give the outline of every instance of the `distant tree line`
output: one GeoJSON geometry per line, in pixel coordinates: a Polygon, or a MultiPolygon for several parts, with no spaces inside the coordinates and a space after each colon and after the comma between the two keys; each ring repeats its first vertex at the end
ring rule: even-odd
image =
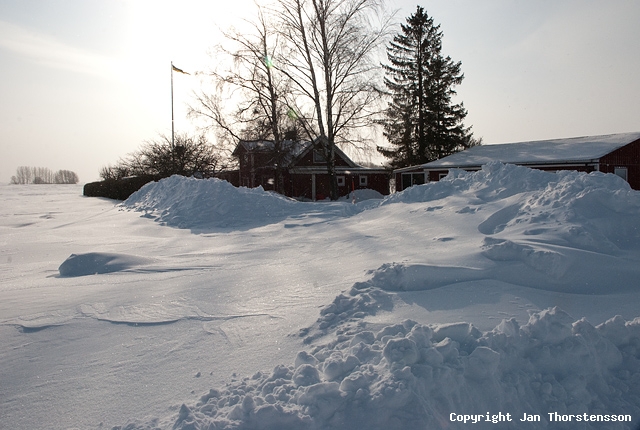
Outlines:
{"type": "Polygon", "coordinates": [[[11,177],[11,184],[77,184],[79,180],[78,176],[75,172],[67,170],[60,170],[54,172],[48,168],[40,167],[19,166],[16,171],[16,175],[11,177]]]}

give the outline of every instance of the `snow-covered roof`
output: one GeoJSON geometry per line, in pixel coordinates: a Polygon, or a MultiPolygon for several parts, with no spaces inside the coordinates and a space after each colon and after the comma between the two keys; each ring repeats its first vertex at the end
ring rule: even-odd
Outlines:
{"type": "Polygon", "coordinates": [[[502,144],[495,144],[476,146],[463,151],[420,166],[427,169],[482,166],[492,161],[515,164],[548,164],[574,162],[588,162],[596,160],[630,143],[640,139],[640,132],[628,133],[558,139],[502,144]]]}

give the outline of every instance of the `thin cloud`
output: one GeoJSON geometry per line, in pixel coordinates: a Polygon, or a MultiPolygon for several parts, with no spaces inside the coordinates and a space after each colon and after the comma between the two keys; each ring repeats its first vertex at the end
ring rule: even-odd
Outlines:
{"type": "Polygon", "coordinates": [[[5,21],[0,21],[0,48],[17,54],[28,60],[47,67],[83,74],[91,75],[109,79],[113,78],[117,63],[113,59],[67,45],[53,38],[5,21]]]}

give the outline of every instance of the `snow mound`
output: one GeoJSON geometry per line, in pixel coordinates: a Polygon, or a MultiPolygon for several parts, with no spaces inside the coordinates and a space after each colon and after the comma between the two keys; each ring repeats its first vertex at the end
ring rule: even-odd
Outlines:
{"type": "MultiPolygon", "coordinates": [[[[519,233],[534,239],[545,239],[544,234],[553,235],[553,243],[588,250],[605,250],[609,253],[635,246],[640,238],[640,193],[631,189],[625,181],[614,175],[595,172],[590,174],[568,171],[553,173],[495,162],[484,166],[478,173],[454,170],[441,181],[413,187],[382,199],[380,194],[371,190],[355,190],[356,201],[363,204],[347,205],[343,201],[333,206],[296,201],[273,192],[266,192],[260,187],[252,189],[235,187],[229,183],[215,178],[205,180],[175,176],[147,184],[121,204],[122,208],[141,212],[165,225],[181,228],[250,228],[322,211],[324,218],[332,215],[351,216],[375,207],[399,203],[421,203],[453,197],[467,200],[467,206],[458,213],[487,210],[491,203],[498,209],[478,225],[478,231],[488,236],[503,233],[519,233]],[[366,200],[380,200],[372,204],[366,200]]],[[[342,200],[353,202],[353,193],[342,200]]]]}
{"type": "MultiPolygon", "coordinates": [[[[495,162],[484,166],[477,173],[454,170],[441,181],[413,187],[385,199],[381,204],[427,202],[457,195],[466,198],[471,206],[500,202],[499,208],[478,225],[479,232],[489,236],[505,232],[512,236],[517,233],[530,238],[545,239],[552,238],[555,244],[600,252],[604,249],[612,254],[619,250],[637,246],[640,241],[640,193],[631,189],[628,183],[615,175],[595,172],[589,174],[571,171],[548,172],[495,162]]],[[[473,212],[473,208],[466,206],[467,212],[473,212]]]]}
{"type": "Polygon", "coordinates": [[[169,178],[147,184],[121,204],[123,208],[139,211],[165,225],[173,227],[192,229],[212,227],[231,228],[243,226],[248,227],[281,221],[296,210],[298,202],[278,194],[264,191],[261,187],[251,189],[242,187],[238,188],[225,181],[216,178],[208,179],[196,179],[175,175],[169,178]]]}
{"type": "Polygon", "coordinates": [[[155,220],[163,225],[200,232],[210,229],[225,229],[246,230],[276,223],[285,220],[294,220],[284,227],[295,227],[297,221],[305,225],[303,221],[312,218],[322,220],[352,216],[375,205],[372,201],[383,196],[371,190],[356,190],[356,204],[352,204],[352,199],[335,202],[301,202],[264,189],[260,186],[256,188],[235,187],[228,182],[216,178],[208,179],[196,179],[175,175],[169,178],[147,184],[122,203],[120,208],[142,212],[144,216],[155,220]]]}
{"type": "Polygon", "coordinates": [[[351,193],[341,198],[349,202],[353,202],[354,201],[359,202],[367,200],[381,200],[385,197],[382,194],[375,190],[369,189],[360,189],[349,192],[351,193]]]}
{"type": "Polygon", "coordinates": [[[124,254],[92,252],[81,254],[71,254],[58,268],[60,276],[65,277],[74,277],[98,274],[102,274],[122,271],[131,269],[135,267],[147,264],[152,261],[142,257],[124,254]]]}
{"type": "MultiPolygon", "coordinates": [[[[358,284],[349,293],[338,296],[335,301],[324,309],[315,329],[333,336],[329,343],[298,352],[290,365],[278,365],[270,372],[260,372],[204,394],[196,404],[183,405],[176,415],[147,422],[133,422],[115,429],[171,428],[176,429],[383,429],[465,428],[469,424],[451,420],[459,415],[506,416],[507,410],[514,424],[523,429],[574,428],[575,420],[571,424],[551,422],[548,414],[574,415],[623,415],[637,420],[640,408],[640,318],[630,321],[615,317],[596,327],[584,319],[576,320],[556,307],[532,314],[527,324],[520,326],[514,319],[504,320],[492,330],[484,333],[468,323],[425,325],[409,320],[375,329],[368,326],[363,318],[387,306],[388,293],[358,284]],[[540,415],[541,421],[536,423],[519,422],[525,413],[540,415]]],[[[608,429],[631,429],[632,422],[609,423],[608,429]]],[[[494,422],[477,422],[473,428],[486,429],[496,428],[494,422]]],[[[599,429],[603,423],[581,423],[582,429],[599,429]]]]}
{"type": "MultiPolygon", "coordinates": [[[[552,200],[556,199],[557,204],[563,204],[558,199],[573,200],[577,194],[593,189],[606,189],[624,194],[632,190],[628,184],[622,179],[615,175],[596,172],[588,174],[582,172],[570,171],[549,172],[525,167],[497,162],[492,162],[482,166],[481,171],[469,172],[459,169],[451,169],[448,175],[440,181],[414,186],[385,198],[383,204],[425,202],[437,200],[457,194],[469,196],[470,203],[480,204],[508,198],[517,194],[528,192],[539,192],[547,189],[552,194],[545,194],[552,200]],[[557,191],[551,191],[557,186],[557,191]]],[[[618,200],[616,196],[611,199],[604,199],[609,201],[618,200]]]]}
{"type": "Polygon", "coordinates": [[[625,181],[614,175],[596,172],[589,174],[571,171],[552,173],[519,166],[490,163],[477,172],[453,171],[442,181],[413,187],[385,199],[380,205],[428,202],[455,197],[465,205],[456,214],[484,214],[477,226],[477,230],[484,236],[479,249],[485,264],[478,267],[431,266],[424,264],[385,264],[372,273],[374,284],[388,290],[426,290],[458,282],[492,279],[545,290],[593,294],[634,290],[640,274],[640,193],[631,189],[625,181]],[[611,275],[610,267],[616,267],[615,277],[611,275]]]}

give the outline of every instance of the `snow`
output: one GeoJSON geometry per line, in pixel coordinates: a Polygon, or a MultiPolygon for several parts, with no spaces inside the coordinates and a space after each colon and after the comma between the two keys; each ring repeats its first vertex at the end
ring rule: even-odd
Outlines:
{"type": "Polygon", "coordinates": [[[592,162],[621,147],[640,139],[640,132],[595,136],[590,136],[551,140],[475,146],[466,150],[423,165],[422,167],[430,169],[457,167],[478,167],[494,161],[517,164],[540,164],[574,162],[592,162]]]}
{"type": "Polygon", "coordinates": [[[146,186],[124,202],[81,197],[79,186],[1,186],[0,192],[5,203],[0,211],[0,384],[0,428],[223,429],[463,429],[470,428],[637,429],[640,422],[640,315],[638,311],[640,263],[640,195],[615,175],[539,171],[493,162],[474,173],[453,170],[443,181],[414,187],[382,199],[365,191],[338,202],[299,202],[259,189],[235,188],[223,181],[173,177],[146,186]],[[610,419],[630,416],[632,421],[584,422],[592,416],[610,419]],[[520,422],[525,413],[541,420],[520,422]]]}
{"type": "Polygon", "coordinates": [[[93,252],[79,255],[73,254],[62,263],[58,269],[60,276],[65,277],[83,276],[127,270],[137,266],[146,264],[148,260],[144,258],[135,256],[130,256],[123,254],[104,253],[93,252]]]}

